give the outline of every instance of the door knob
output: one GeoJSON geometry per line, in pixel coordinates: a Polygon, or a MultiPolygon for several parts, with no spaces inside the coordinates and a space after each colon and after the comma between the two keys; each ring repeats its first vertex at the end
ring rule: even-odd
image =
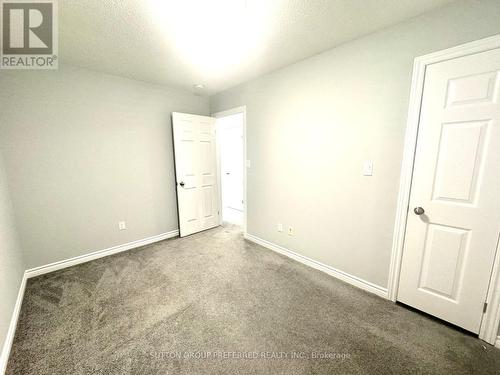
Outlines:
{"type": "Polygon", "coordinates": [[[179,185],[183,187],[184,187],[185,183],[184,182],[180,182],[179,185]]]}
{"type": "Polygon", "coordinates": [[[414,209],[414,213],[417,215],[421,215],[425,213],[425,210],[421,207],[415,207],[414,209]]]}

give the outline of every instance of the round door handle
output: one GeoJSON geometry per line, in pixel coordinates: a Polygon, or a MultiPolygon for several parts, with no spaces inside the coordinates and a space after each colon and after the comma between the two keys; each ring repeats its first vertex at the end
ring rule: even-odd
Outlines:
{"type": "Polygon", "coordinates": [[[425,210],[421,207],[415,207],[414,209],[414,213],[417,215],[421,215],[425,213],[425,210]]]}
{"type": "Polygon", "coordinates": [[[183,187],[184,187],[185,183],[184,182],[180,182],[179,185],[183,187]]]}

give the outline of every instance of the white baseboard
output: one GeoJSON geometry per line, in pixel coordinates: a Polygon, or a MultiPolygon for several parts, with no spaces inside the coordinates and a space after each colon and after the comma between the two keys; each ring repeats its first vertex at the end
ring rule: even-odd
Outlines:
{"type": "Polygon", "coordinates": [[[377,295],[386,299],[388,299],[388,291],[387,289],[357,277],[324,264],[275,244],[248,233],[244,233],[244,237],[248,240],[295,260],[308,266],[314,268],[359,288],[377,295]]]}
{"type": "Polygon", "coordinates": [[[168,232],[143,239],[97,251],[72,258],[37,267],[36,268],[28,269],[26,272],[28,278],[37,276],[86,262],[107,256],[125,251],[146,245],[170,238],[178,236],[180,231],[174,230],[169,232],[168,232]]]}
{"type": "Polygon", "coordinates": [[[2,352],[0,355],[0,374],[4,374],[6,370],[9,356],[12,345],[14,338],[18,320],[24,295],[26,284],[27,278],[26,271],[23,276],[12,315],[3,347],[2,352]]]}
{"type": "Polygon", "coordinates": [[[500,336],[497,336],[496,340],[494,345],[495,347],[500,349],[500,336]]]}

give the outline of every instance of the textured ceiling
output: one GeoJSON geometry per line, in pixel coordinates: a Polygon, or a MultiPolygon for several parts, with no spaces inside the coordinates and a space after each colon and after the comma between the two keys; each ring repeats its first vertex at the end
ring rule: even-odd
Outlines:
{"type": "Polygon", "coordinates": [[[205,84],[204,94],[212,94],[331,48],[342,43],[413,17],[450,2],[451,0],[197,0],[59,0],[59,54],[61,61],[135,79],[186,88],[193,91],[193,84],[205,84]]]}

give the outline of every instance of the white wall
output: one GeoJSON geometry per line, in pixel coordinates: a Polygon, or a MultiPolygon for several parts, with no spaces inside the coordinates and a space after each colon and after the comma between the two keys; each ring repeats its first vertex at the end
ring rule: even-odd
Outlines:
{"type": "Polygon", "coordinates": [[[18,237],[15,227],[15,223],[12,211],[12,207],[6,183],[6,177],[4,171],[3,161],[0,154],[0,300],[0,353],[3,353],[4,343],[21,283],[24,271],[24,266],[22,252],[19,244],[18,237]]]}
{"type": "Polygon", "coordinates": [[[178,228],[177,217],[170,116],[172,111],[209,114],[208,99],[187,92],[67,66],[57,71],[4,71],[0,73],[0,149],[4,156],[6,170],[27,269],[170,231],[178,228]],[[117,222],[126,220],[128,229],[119,232],[117,222]]]}
{"type": "Polygon", "coordinates": [[[251,167],[248,171],[248,229],[249,233],[292,250],[383,287],[387,286],[390,257],[413,60],[417,56],[495,34],[500,32],[500,1],[461,1],[401,24],[367,36],[211,97],[211,113],[243,105],[247,105],[247,146],[251,167]],[[374,160],[374,177],[362,177],[363,160],[374,160]],[[276,231],[277,222],[295,227],[295,235],[291,237],[276,231]]]}

